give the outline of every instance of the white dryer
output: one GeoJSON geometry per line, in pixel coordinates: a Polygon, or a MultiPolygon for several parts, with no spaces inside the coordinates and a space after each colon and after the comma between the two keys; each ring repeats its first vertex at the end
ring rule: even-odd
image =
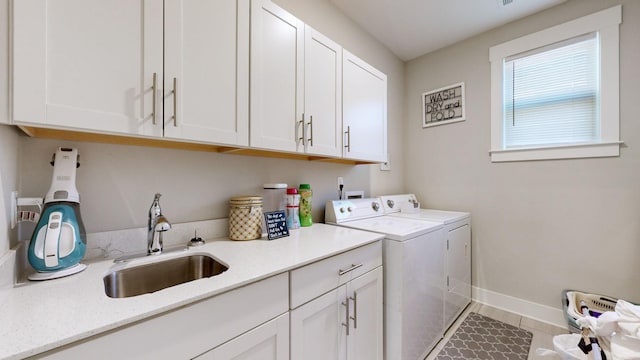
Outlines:
{"type": "Polygon", "coordinates": [[[444,224],[445,241],[444,280],[445,284],[444,305],[443,311],[444,315],[444,332],[448,329],[471,301],[471,213],[465,212],[449,211],[419,208],[419,202],[414,194],[403,194],[399,195],[380,196],[386,215],[411,219],[417,219],[432,222],[438,222],[444,224]]]}
{"type": "Polygon", "coordinates": [[[442,311],[444,304],[444,285],[442,280],[444,275],[444,227],[442,223],[389,216],[385,216],[380,198],[339,200],[327,202],[325,210],[325,222],[330,224],[385,234],[383,243],[384,303],[384,325],[385,359],[408,360],[424,359],[442,337],[444,320],[442,311]]]}

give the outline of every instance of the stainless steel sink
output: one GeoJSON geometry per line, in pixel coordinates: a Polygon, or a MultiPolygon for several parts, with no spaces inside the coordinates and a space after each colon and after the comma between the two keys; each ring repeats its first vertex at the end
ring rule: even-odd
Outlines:
{"type": "Polygon", "coordinates": [[[130,297],[153,292],[184,283],[203,278],[219,275],[229,268],[208,255],[192,255],[187,256],[179,257],[115,271],[109,274],[103,278],[106,295],[113,298],[119,298],[130,297]]]}

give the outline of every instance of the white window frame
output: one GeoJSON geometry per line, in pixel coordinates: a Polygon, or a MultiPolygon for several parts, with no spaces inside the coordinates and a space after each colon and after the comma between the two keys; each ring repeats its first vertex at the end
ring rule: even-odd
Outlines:
{"type": "Polygon", "coordinates": [[[491,162],[579,158],[619,156],[621,142],[619,131],[619,25],[622,21],[622,7],[619,5],[614,7],[491,47],[489,52],[491,67],[491,162]],[[592,32],[598,32],[600,52],[600,96],[599,111],[601,135],[599,142],[556,146],[530,147],[505,150],[503,138],[503,67],[505,58],[592,32]]]}

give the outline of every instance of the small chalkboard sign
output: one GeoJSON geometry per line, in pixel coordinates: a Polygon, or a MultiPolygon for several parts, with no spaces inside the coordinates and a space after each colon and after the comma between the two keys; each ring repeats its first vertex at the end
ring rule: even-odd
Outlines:
{"type": "Polygon", "coordinates": [[[284,209],[279,211],[265,212],[264,214],[267,233],[268,239],[271,240],[275,239],[289,236],[289,231],[286,222],[286,217],[284,209]]]}

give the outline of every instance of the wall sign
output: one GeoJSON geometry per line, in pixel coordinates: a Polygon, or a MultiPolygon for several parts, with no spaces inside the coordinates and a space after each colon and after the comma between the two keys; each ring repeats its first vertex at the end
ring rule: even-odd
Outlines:
{"type": "Polygon", "coordinates": [[[464,105],[465,101],[464,92],[464,82],[462,82],[422,94],[423,114],[423,128],[438,125],[461,121],[465,121],[465,114],[464,105]]]}
{"type": "Polygon", "coordinates": [[[268,239],[271,240],[275,239],[289,236],[289,231],[286,222],[286,216],[284,210],[279,210],[281,211],[265,212],[264,214],[267,233],[268,239]]]}

